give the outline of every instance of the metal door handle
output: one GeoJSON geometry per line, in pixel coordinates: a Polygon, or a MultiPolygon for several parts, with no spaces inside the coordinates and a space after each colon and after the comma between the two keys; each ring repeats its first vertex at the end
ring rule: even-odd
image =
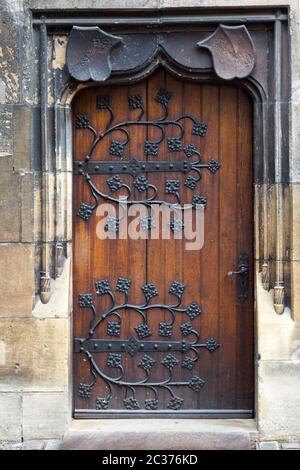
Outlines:
{"type": "Polygon", "coordinates": [[[227,276],[240,275],[244,275],[248,273],[249,271],[249,266],[244,264],[238,266],[238,271],[229,271],[227,274],[227,276]]]}
{"type": "Polygon", "coordinates": [[[237,271],[229,271],[226,276],[237,276],[237,296],[240,303],[242,303],[246,300],[248,296],[249,282],[249,260],[248,256],[244,253],[240,253],[237,262],[237,271]]]}

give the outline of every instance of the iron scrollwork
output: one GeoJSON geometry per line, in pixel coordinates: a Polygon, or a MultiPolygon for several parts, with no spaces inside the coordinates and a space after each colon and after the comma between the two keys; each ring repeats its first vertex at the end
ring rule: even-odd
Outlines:
{"type": "MultiPolygon", "coordinates": [[[[165,194],[174,196],[173,203],[158,199],[158,188],[148,180],[147,173],[164,172],[178,172],[186,174],[184,186],[194,191],[201,179],[201,173],[205,168],[214,175],[220,167],[218,160],[212,159],[203,163],[200,151],[195,144],[191,142],[185,146],[183,144],[185,133],[184,121],[192,121],[192,129],[191,134],[202,138],[206,136],[208,126],[204,122],[186,114],[174,119],[169,118],[168,104],[173,95],[169,90],[160,89],[154,99],[163,109],[163,116],[153,120],[143,120],[145,109],[141,95],[132,95],[128,97],[129,109],[133,111],[139,110],[138,118],[114,124],[115,117],[108,95],[98,95],[96,103],[97,109],[106,110],[109,114],[109,121],[104,131],[98,132],[92,124],[87,114],[77,114],[75,120],[76,129],[86,130],[93,134],[93,139],[84,161],[74,161],[74,173],[84,176],[94,199],[94,204],[82,202],[77,213],[84,221],[89,219],[94,209],[98,206],[100,198],[118,203],[121,199],[116,196],[120,190],[125,190],[126,195],[121,197],[122,204],[144,204],[149,207],[153,204],[165,204],[176,209],[182,202],[180,182],[178,179],[167,179],[165,186],[165,194]],[[160,136],[157,140],[144,140],[144,153],[146,158],[149,156],[158,157],[160,144],[167,139],[167,148],[170,153],[183,153],[183,159],[161,161],[157,160],[139,160],[135,158],[125,159],[126,147],[131,140],[130,127],[139,125],[148,128],[158,129],[160,136]],[[109,154],[118,158],[120,160],[103,160],[91,161],[97,146],[107,137],[117,131],[122,134],[124,138],[112,139],[109,148],[109,154]],[[93,180],[91,175],[110,175],[106,181],[109,192],[104,192],[98,188],[93,180]],[[134,178],[131,186],[122,181],[122,174],[129,174],[134,178]],[[133,189],[146,194],[145,198],[141,200],[133,199],[133,189]],[[171,127],[176,131],[176,135],[166,138],[166,127],[171,127]]],[[[195,204],[191,202],[190,207],[195,209],[195,204]]],[[[205,196],[195,195],[201,199],[205,196]]]]}
{"type": "Polygon", "coordinates": [[[123,294],[125,300],[121,303],[117,303],[115,295],[107,278],[95,282],[96,296],[108,296],[110,300],[110,305],[105,311],[97,312],[95,300],[93,293],[84,293],[79,295],[79,306],[84,309],[89,309],[91,313],[88,336],[84,338],[75,338],[74,352],[85,354],[88,360],[92,381],[88,383],[80,383],[77,394],[81,398],[89,400],[92,396],[92,390],[98,379],[102,380],[106,386],[107,395],[96,398],[96,409],[101,410],[108,409],[111,405],[114,387],[123,387],[127,392],[123,402],[124,408],[130,410],[140,409],[141,405],[136,396],[136,390],[142,387],[153,394],[152,398],[146,397],[144,403],[144,409],[151,411],[159,409],[160,397],[159,391],[165,390],[169,392],[170,396],[165,408],[178,411],[184,404],[184,398],[175,394],[174,389],[178,387],[187,387],[196,392],[200,392],[205,384],[205,380],[194,374],[188,381],[175,381],[174,376],[174,370],[179,367],[192,371],[199,358],[199,349],[205,349],[211,353],[218,349],[219,344],[213,337],[201,343],[199,332],[194,328],[192,321],[202,313],[201,307],[193,301],[186,308],[181,305],[186,285],[175,280],[171,285],[168,292],[176,298],[175,303],[167,304],[154,303],[153,299],[159,295],[156,286],[152,283],[145,284],[141,289],[145,298],[145,302],[141,304],[134,304],[129,301],[129,292],[132,281],[126,278],[119,278],[116,285],[116,291],[123,294]],[[144,371],[144,379],[133,381],[126,380],[124,371],[123,358],[124,354],[128,354],[132,357],[139,353],[143,353],[137,366],[144,371]],[[131,336],[127,339],[120,339],[122,324],[122,311],[135,311],[141,318],[141,322],[133,328],[137,336],[131,336]],[[148,323],[148,315],[158,309],[169,314],[169,320],[158,323],[158,336],[167,337],[168,340],[159,341],[155,339],[149,339],[154,333],[148,323]],[[152,371],[158,364],[158,360],[154,353],[165,353],[160,362],[165,371],[164,377],[160,380],[151,379],[152,371]],[[176,315],[183,315],[183,321],[180,326],[182,339],[174,341],[169,339],[173,334],[176,315]],[[99,366],[95,357],[98,353],[107,353],[106,364],[107,368],[116,371],[117,375],[107,373],[105,368],[99,366]],[[103,327],[111,338],[105,339],[93,339],[94,333],[103,327]],[[179,351],[183,356],[180,360],[177,355],[179,351]]]}

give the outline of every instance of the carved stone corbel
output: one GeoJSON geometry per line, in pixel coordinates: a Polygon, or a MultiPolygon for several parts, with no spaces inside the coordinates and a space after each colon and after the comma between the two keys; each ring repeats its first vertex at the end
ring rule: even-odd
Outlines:
{"type": "Polygon", "coordinates": [[[66,59],[68,69],[71,76],[77,80],[82,81],[92,80],[98,82],[104,81],[110,76],[112,69],[110,59],[110,55],[113,48],[122,42],[122,38],[106,33],[98,27],[81,27],[73,26],[69,39],[67,50],[66,59]]]}
{"type": "Polygon", "coordinates": [[[208,49],[212,56],[213,66],[216,74],[221,78],[227,80],[231,80],[235,78],[244,78],[250,75],[255,65],[256,59],[256,54],[254,45],[251,37],[245,25],[237,26],[228,26],[220,24],[217,28],[215,32],[207,38],[197,43],[199,47],[208,49]]]}
{"type": "Polygon", "coordinates": [[[265,290],[269,290],[270,280],[269,263],[265,262],[264,262],[262,266],[262,285],[265,290]]]}
{"type": "Polygon", "coordinates": [[[46,304],[50,300],[51,294],[51,279],[49,275],[45,272],[41,272],[40,277],[40,298],[42,302],[42,303],[46,304]]]}
{"type": "Polygon", "coordinates": [[[282,285],[280,285],[276,284],[274,287],[274,308],[277,314],[282,314],[284,311],[284,286],[282,281],[282,285]]]}

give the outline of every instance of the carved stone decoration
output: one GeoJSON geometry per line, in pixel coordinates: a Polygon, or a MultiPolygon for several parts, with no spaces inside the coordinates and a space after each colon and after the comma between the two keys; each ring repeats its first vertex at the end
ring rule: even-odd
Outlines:
{"type": "Polygon", "coordinates": [[[69,39],[67,50],[66,61],[70,75],[77,80],[82,81],[92,80],[98,82],[105,81],[110,75],[112,70],[110,58],[111,52],[113,48],[122,42],[121,38],[107,33],[103,31],[98,27],[81,27],[73,26],[69,39]]]}
{"type": "Polygon", "coordinates": [[[265,290],[269,290],[269,285],[270,281],[269,276],[269,264],[266,262],[264,262],[262,266],[262,285],[265,290]]]}
{"type": "Polygon", "coordinates": [[[275,285],[274,288],[274,308],[277,314],[283,314],[284,310],[284,286],[282,285],[275,285]]]}
{"type": "Polygon", "coordinates": [[[228,26],[220,24],[214,33],[204,40],[197,43],[198,46],[208,49],[212,55],[212,59],[215,72],[220,78],[227,80],[231,80],[235,78],[244,78],[250,75],[255,65],[256,57],[255,48],[251,37],[245,25],[235,26],[228,26]]]}
{"type": "MultiPolygon", "coordinates": [[[[151,61],[171,70],[173,74],[187,79],[192,72],[199,82],[208,80],[207,75],[213,78],[212,67],[213,54],[212,43],[217,31],[229,38],[239,34],[245,38],[239,42],[237,51],[242,50],[242,44],[252,43],[250,34],[255,41],[257,52],[257,64],[249,73],[242,56],[241,61],[233,60],[236,56],[226,53],[225,69],[221,73],[214,58],[213,63],[217,74],[228,73],[228,65],[237,62],[240,75],[242,65],[254,80],[244,82],[250,94],[255,90],[254,102],[261,103],[260,89],[270,98],[271,113],[273,110],[273,103],[277,103],[276,124],[273,133],[273,123],[266,113],[259,112],[254,124],[254,134],[258,136],[254,154],[255,161],[263,161],[265,165],[258,165],[258,182],[264,182],[263,168],[267,175],[270,163],[273,168],[275,156],[273,148],[277,148],[276,161],[285,168],[288,162],[284,136],[288,135],[289,120],[280,115],[281,103],[287,99],[288,86],[282,86],[281,82],[289,83],[288,74],[289,68],[283,66],[283,59],[289,55],[289,42],[283,39],[288,23],[288,15],[282,9],[270,14],[269,26],[263,34],[260,26],[265,25],[264,11],[256,12],[257,23],[251,23],[251,15],[244,11],[236,15],[228,10],[220,16],[216,14],[213,24],[210,16],[202,15],[201,22],[206,28],[195,28],[195,18],[193,12],[183,18],[185,29],[167,27],[163,24],[166,18],[162,19],[155,14],[155,26],[151,25],[146,16],[141,21],[146,27],[146,31],[140,29],[140,25],[132,28],[132,18],[128,18],[132,31],[128,33],[121,20],[117,26],[115,18],[105,21],[106,25],[113,26],[115,34],[122,37],[122,44],[113,48],[109,56],[112,72],[115,76],[114,83],[122,83],[125,77],[135,80],[152,73],[151,61]],[[233,19],[246,25],[236,27],[220,26],[216,29],[219,22],[232,24],[233,19]],[[271,142],[273,138],[273,145],[263,145],[265,141],[271,142]],[[274,54],[269,52],[272,48],[274,43],[274,54]],[[271,68],[266,67],[270,60],[271,68]]],[[[75,17],[69,19],[68,25],[60,26],[59,30],[62,34],[69,35],[68,42],[67,67],[51,69],[51,58],[47,57],[53,43],[55,53],[55,35],[52,28],[57,28],[57,19],[50,15],[46,20],[40,18],[40,13],[33,13],[32,24],[40,34],[39,49],[41,116],[41,160],[46,173],[54,155],[50,151],[54,136],[59,141],[64,139],[64,133],[61,129],[66,129],[68,116],[64,109],[66,103],[82,85],[72,78],[70,60],[76,53],[74,46],[71,54],[73,32],[80,30],[86,35],[95,33],[99,28],[79,28],[74,26],[70,36],[70,25],[77,22],[75,17]],[[48,117],[48,86],[46,78],[52,72],[53,86],[55,103],[60,105],[54,119],[48,117]]],[[[278,239],[283,227],[271,220],[269,225],[268,193],[262,197],[257,197],[264,210],[259,232],[260,259],[265,259],[262,269],[262,286],[267,290],[276,286],[276,310],[282,310],[284,290],[280,284],[289,272],[289,267],[275,280],[275,267],[282,264],[282,243],[278,243],[278,251],[275,262],[270,262],[270,253],[269,240],[278,239]]],[[[49,182],[45,179],[42,195],[44,211],[42,216],[43,236],[43,259],[41,263],[40,294],[43,302],[50,300],[50,273],[54,273],[52,254],[48,256],[49,246],[47,242],[55,224],[55,218],[70,208],[64,207],[65,202],[57,200],[54,211],[48,196],[53,192],[48,190],[49,182]]],[[[88,221],[96,205],[84,204],[78,212],[79,217],[88,221]]],[[[256,52],[250,44],[249,67],[255,60],[251,55],[256,52]]],[[[85,16],[85,24],[95,24],[95,16],[89,18],[85,16]]],[[[279,165],[277,172],[280,182],[282,177],[282,171],[279,165]]],[[[59,152],[55,149],[55,159],[60,160],[59,152]]],[[[84,79],[78,80],[83,82],[90,79],[89,72],[84,79]]],[[[233,50],[238,42],[234,39],[231,46],[233,50]]],[[[84,49],[82,40],[78,43],[80,50],[84,49]]],[[[132,115],[135,119],[140,111],[133,111],[132,115]]],[[[62,221],[62,229],[66,232],[66,222],[62,221]]],[[[71,151],[66,154],[70,162],[72,158],[71,151]]],[[[61,230],[61,225],[56,223],[56,230],[61,230]]],[[[65,251],[69,253],[69,245],[65,244],[65,251]]],[[[285,296],[289,295],[290,289],[285,289],[285,296]]],[[[190,159],[190,151],[186,150],[186,156],[190,159]]],[[[68,191],[66,185],[62,191],[68,191]]],[[[57,144],[56,149],[63,148],[57,144]]],[[[86,38],[85,43],[91,45],[86,38]]],[[[279,223],[281,213],[277,218],[279,223]]],[[[174,18],[167,20],[173,22],[174,18]]]]}
{"type": "Polygon", "coordinates": [[[45,272],[41,272],[40,283],[40,296],[42,303],[46,304],[49,300],[51,295],[51,279],[49,274],[45,272]]]}

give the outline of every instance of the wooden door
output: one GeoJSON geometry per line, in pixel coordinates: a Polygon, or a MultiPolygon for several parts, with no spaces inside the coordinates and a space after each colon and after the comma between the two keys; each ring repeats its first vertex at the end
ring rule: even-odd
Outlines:
{"type": "Polygon", "coordinates": [[[185,417],[249,417],[253,416],[253,195],[252,162],[252,104],[243,90],[225,85],[194,83],[177,79],[159,70],[147,80],[131,85],[89,87],[79,92],[73,103],[74,174],[73,179],[74,233],[74,416],[185,417]],[[188,204],[191,210],[204,210],[204,244],[201,249],[187,250],[184,236],[179,238],[185,224],[174,215],[168,223],[171,239],[152,239],[150,234],[154,227],[153,208],[158,206],[158,200],[168,207],[188,204]],[[117,207],[118,196],[127,197],[127,210],[141,200],[147,211],[127,218],[136,224],[142,235],[136,239],[121,237],[124,206],[117,207]],[[116,216],[103,214],[104,203],[116,206],[116,216]],[[99,237],[99,230],[102,226],[110,238],[99,237]],[[241,273],[228,275],[229,271],[241,273]]]}

